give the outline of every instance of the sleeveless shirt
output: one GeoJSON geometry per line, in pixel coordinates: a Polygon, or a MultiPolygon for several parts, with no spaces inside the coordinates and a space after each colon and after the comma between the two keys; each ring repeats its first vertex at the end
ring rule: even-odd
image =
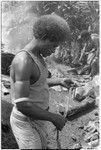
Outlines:
{"type": "Polygon", "coordinates": [[[48,71],[47,67],[43,65],[39,59],[32,53],[25,50],[21,50],[19,53],[23,51],[27,53],[33,60],[37,65],[40,71],[40,76],[38,80],[33,84],[30,84],[30,91],[29,96],[28,98],[24,97],[23,98],[15,99],[14,94],[15,93],[11,93],[11,96],[12,102],[15,106],[16,104],[16,102],[27,101],[29,100],[30,101],[34,103],[39,107],[43,109],[47,109],[49,106],[49,89],[48,85],[46,81],[46,79],[48,75],[48,71]]]}

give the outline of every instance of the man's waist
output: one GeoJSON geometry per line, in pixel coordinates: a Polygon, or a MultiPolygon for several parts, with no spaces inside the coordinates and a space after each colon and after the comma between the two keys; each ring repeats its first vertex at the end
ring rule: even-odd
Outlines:
{"type": "MultiPolygon", "coordinates": [[[[28,122],[29,121],[29,117],[28,117],[19,111],[18,111],[16,106],[14,106],[11,114],[14,118],[19,119],[17,120],[28,122]]],[[[47,111],[49,110],[49,106],[44,110],[48,110],[47,111]]]]}

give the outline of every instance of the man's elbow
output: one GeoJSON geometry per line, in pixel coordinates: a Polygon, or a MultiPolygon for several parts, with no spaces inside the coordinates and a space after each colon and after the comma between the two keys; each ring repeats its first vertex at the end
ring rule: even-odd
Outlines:
{"type": "Polygon", "coordinates": [[[19,111],[24,114],[25,114],[31,109],[32,105],[30,102],[22,101],[24,102],[20,102],[16,103],[17,109],[19,111]]]}

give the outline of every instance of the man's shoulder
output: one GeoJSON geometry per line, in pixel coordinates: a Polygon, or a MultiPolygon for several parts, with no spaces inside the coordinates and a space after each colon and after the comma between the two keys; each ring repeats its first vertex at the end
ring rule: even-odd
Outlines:
{"type": "Polygon", "coordinates": [[[24,64],[27,65],[30,61],[28,54],[24,51],[20,51],[22,52],[17,53],[14,58],[12,63],[16,65],[18,64],[22,65],[20,64],[24,64]]]}
{"type": "Polygon", "coordinates": [[[18,52],[20,53],[16,54],[12,62],[12,67],[16,69],[14,70],[29,70],[30,72],[31,68],[32,65],[31,64],[32,62],[30,58],[26,52],[18,52]]]}

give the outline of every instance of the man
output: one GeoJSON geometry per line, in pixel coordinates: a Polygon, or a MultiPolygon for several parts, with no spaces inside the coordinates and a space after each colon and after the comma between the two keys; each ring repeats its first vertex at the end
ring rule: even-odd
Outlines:
{"type": "Polygon", "coordinates": [[[79,61],[81,61],[85,53],[88,54],[89,52],[96,51],[98,47],[98,42],[97,38],[99,37],[92,35],[94,34],[90,34],[88,31],[84,30],[83,32],[82,30],[80,37],[79,36],[79,41],[81,41],[81,45],[83,45],[81,53],[81,57],[80,57],[79,61]]]}
{"type": "Polygon", "coordinates": [[[68,25],[65,20],[60,17],[56,15],[46,15],[39,18],[38,18],[33,27],[33,38],[31,42],[27,45],[26,45],[24,49],[17,54],[13,60],[12,63],[10,71],[11,83],[11,94],[12,102],[14,105],[11,115],[10,120],[11,126],[15,137],[20,149],[46,149],[47,147],[47,143],[46,136],[47,136],[45,123],[48,121],[52,122],[56,127],[58,130],[62,130],[62,129],[66,122],[66,119],[62,116],[61,115],[52,113],[48,111],[49,107],[49,94],[48,85],[51,86],[57,84],[64,85],[68,82],[67,86],[72,82],[68,79],[65,83],[63,78],[63,80],[56,79],[58,80],[54,81],[48,79],[46,83],[46,79],[48,74],[47,67],[44,61],[43,57],[46,57],[54,53],[56,47],[60,45],[67,40],[69,41],[70,37],[70,31],[68,25]]]}
{"type": "Polygon", "coordinates": [[[83,30],[78,37],[76,43],[75,47],[76,49],[75,55],[76,55],[72,63],[76,64],[80,64],[80,63],[84,65],[87,63],[88,54],[96,51],[99,46],[99,38],[97,34],[90,34],[87,30],[83,30]]]}
{"type": "Polygon", "coordinates": [[[73,66],[80,66],[79,64],[79,60],[81,53],[81,49],[82,51],[84,44],[83,46],[82,38],[81,40],[80,35],[74,43],[73,50],[74,51],[73,54],[73,61],[72,62],[73,66]]]}
{"type": "Polygon", "coordinates": [[[79,59],[79,63],[83,63],[81,64],[85,65],[80,74],[84,73],[87,69],[88,70],[92,72],[93,72],[93,65],[94,67],[96,63],[96,66],[98,66],[99,58],[98,59],[99,53],[99,36],[96,34],[90,34],[88,31],[84,30],[83,32],[82,30],[79,40],[83,41],[81,42],[84,43],[84,46],[82,50],[81,51],[81,55],[79,59]]]}

